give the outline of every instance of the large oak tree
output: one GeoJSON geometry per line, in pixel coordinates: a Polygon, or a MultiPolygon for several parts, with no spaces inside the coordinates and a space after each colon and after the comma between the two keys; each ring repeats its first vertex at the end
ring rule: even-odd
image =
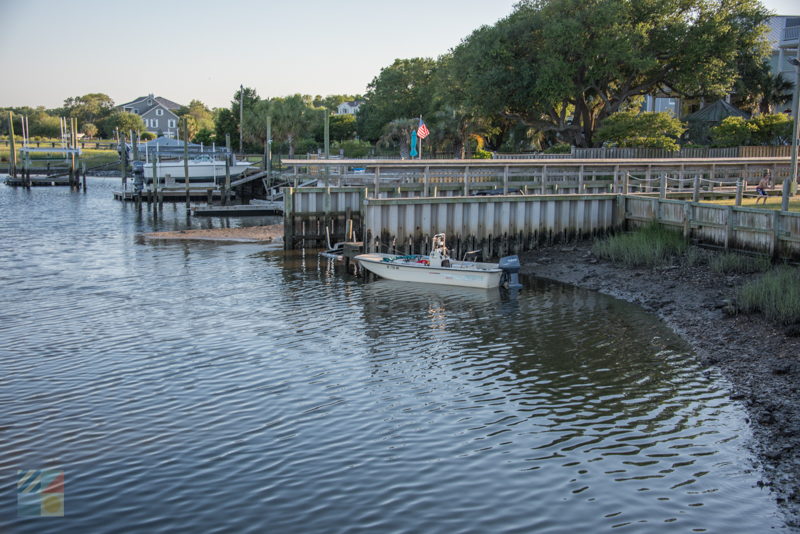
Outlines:
{"type": "Polygon", "coordinates": [[[664,90],[688,97],[721,96],[732,87],[744,55],[761,58],[766,53],[763,24],[769,15],[757,0],[522,0],[511,15],[492,26],[485,26],[475,31],[453,51],[453,65],[462,75],[460,82],[465,104],[486,113],[515,117],[544,132],[554,132],[562,139],[578,146],[592,146],[594,130],[604,118],[622,109],[631,98],[664,90]]]}

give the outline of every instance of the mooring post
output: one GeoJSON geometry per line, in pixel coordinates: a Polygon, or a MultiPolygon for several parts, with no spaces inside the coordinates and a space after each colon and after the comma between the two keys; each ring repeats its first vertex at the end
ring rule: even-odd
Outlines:
{"type": "Polygon", "coordinates": [[[83,188],[84,194],[86,191],[87,182],[86,177],[86,165],[85,161],[81,161],[83,188]]]}
{"type": "MultiPolygon", "coordinates": [[[[123,191],[127,191],[126,183],[127,185],[127,158],[126,141],[126,137],[123,132],[120,136],[121,145],[120,143],[120,168],[123,190],[123,191]]],[[[154,167],[155,170],[155,164],[154,167]]]]}
{"type": "Polygon", "coordinates": [[[666,199],[667,197],[667,177],[666,173],[662,173],[660,177],[660,193],[659,195],[661,199],[666,199]]]}
{"type": "Polygon", "coordinates": [[[692,200],[694,202],[699,202],[700,190],[700,175],[694,175],[692,200]]]}
{"type": "Polygon", "coordinates": [[[464,196],[469,196],[469,165],[466,165],[464,171],[463,178],[464,196]]]}
{"type": "Polygon", "coordinates": [[[8,113],[9,123],[10,152],[10,156],[9,160],[10,164],[9,173],[12,178],[16,178],[16,169],[17,159],[16,150],[14,129],[13,120],[13,112],[9,111],[8,113]]]}
{"type": "Polygon", "coordinates": [[[154,154],[153,159],[152,167],[153,171],[153,180],[152,185],[151,192],[153,203],[153,212],[155,216],[158,208],[157,205],[158,200],[157,196],[158,192],[158,179],[157,174],[158,154],[154,154]]]}
{"type": "Polygon", "coordinates": [[[424,169],[423,182],[423,196],[428,198],[429,194],[429,189],[430,171],[430,167],[426,165],[424,169]]]}
{"type": "Polygon", "coordinates": [[[213,189],[209,188],[207,190],[207,203],[210,207],[212,205],[213,201],[213,189]]]}
{"type": "Polygon", "coordinates": [[[183,117],[182,122],[183,122],[184,138],[184,165],[185,191],[186,197],[185,202],[188,215],[189,212],[190,204],[190,182],[189,175],[188,152],[188,121],[187,117],[183,117]]]}
{"type": "Polygon", "coordinates": [[[508,190],[509,170],[509,166],[505,164],[503,171],[503,193],[504,195],[508,194],[508,190]]]}
{"type": "Polygon", "coordinates": [[[230,134],[226,134],[226,147],[225,170],[225,184],[223,198],[223,203],[226,207],[229,202],[230,178],[230,159],[231,157],[229,149],[230,143],[230,134]]]}
{"type": "Polygon", "coordinates": [[[741,178],[737,180],[736,189],[735,205],[737,206],[741,206],[742,204],[743,190],[743,181],[741,178]]]}
{"type": "Polygon", "coordinates": [[[379,199],[380,195],[380,166],[375,167],[374,191],[374,197],[379,199]]]}

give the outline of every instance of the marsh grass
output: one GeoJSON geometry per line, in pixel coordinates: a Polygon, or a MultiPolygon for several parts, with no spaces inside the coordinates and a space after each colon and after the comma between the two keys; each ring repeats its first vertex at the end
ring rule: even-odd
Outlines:
{"type": "Polygon", "coordinates": [[[750,256],[742,254],[730,252],[724,252],[715,255],[709,259],[709,267],[713,272],[721,274],[749,274],[768,271],[772,266],[769,258],[760,256],[750,256]]]}
{"type": "Polygon", "coordinates": [[[758,312],[764,315],[768,320],[785,325],[800,323],[800,269],[795,267],[781,266],[767,272],[760,277],[743,285],[738,291],[736,301],[739,310],[746,313],[758,312]]]}
{"type": "Polygon", "coordinates": [[[676,258],[681,256],[689,249],[688,244],[680,233],[655,223],[646,226],[633,232],[612,236],[601,240],[595,243],[592,250],[596,256],[629,267],[654,267],[669,264],[676,258]]]}

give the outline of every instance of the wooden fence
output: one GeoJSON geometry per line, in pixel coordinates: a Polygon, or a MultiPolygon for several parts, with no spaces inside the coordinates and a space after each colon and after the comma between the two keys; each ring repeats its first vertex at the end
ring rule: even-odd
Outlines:
{"type": "Polygon", "coordinates": [[[629,195],[625,197],[625,219],[632,227],[652,221],[668,226],[681,229],[685,236],[703,244],[713,245],[735,250],[761,253],[773,257],[796,258],[800,257],[800,213],[776,211],[732,206],[724,206],[655,198],[647,198],[629,195]]]}
{"type": "Polygon", "coordinates": [[[553,159],[557,158],[578,159],[643,159],[720,158],[789,157],[791,146],[741,146],[739,147],[718,148],[700,147],[685,147],[677,151],[671,151],[662,149],[614,147],[582,148],[573,147],[570,154],[557,155],[553,154],[513,154],[493,153],[493,159],[553,159]]]}

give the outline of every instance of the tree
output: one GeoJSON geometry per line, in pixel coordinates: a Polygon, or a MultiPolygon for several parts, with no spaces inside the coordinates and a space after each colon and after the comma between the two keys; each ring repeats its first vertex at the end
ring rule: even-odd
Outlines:
{"type": "Polygon", "coordinates": [[[717,126],[712,127],[710,130],[711,138],[713,146],[722,147],[744,146],[749,144],[752,134],[755,128],[749,121],[739,116],[731,116],[726,118],[717,126]]]}
{"type": "Polygon", "coordinates": [[[378,76],[370,82],[365,98],[365,102],[359,109],[357,117],[359,135],[363,138],[373,141],[381,137],[384,126],[397,119],[427,115],[432,109],[434,87],[432,83],[436,61],[428,58],[415,58],[411,59],[396,59],[391,66],[383,68],[378,76]]]}
{"type": "Polygon", "coordinates": [[[288,149],[289,157],[293,157],[295,150],[295,142],[302,138],[309,137],[319,123],[323,118],[322,110],[314,108],[311,97],[297,94],[283,98],[277,98],[270,101],[269,113],[272,117],[272,127],[273,139],[285,142],[288,149]]]}
{"type": "Polygon", "coordinates": [[[114,101],[107,95],[103,93],[90,93],[82,96],[66,98],[64,102],[64,112],[71,117],[76,117],[80,124],[88,122],[97,124],[110,116],[114,108],[114,101]]]}
{"type": "MultiPolygon", "coordinates": [[[[255,105],[260,99],[255,89],[251,88],[241,88],[235,92],[233,100],[231,102],[231,108],[232,118],[236,128],[234,132],[226,132],[231,134],[231,142],[233,146],[237,150],[243,151],[243,147],[239,147],[239,131],[242,126],[240,124],[240,97],[242,98],[241,102],[242,114],[245,115],[251,111],[255,105]]],[[[242,138],[246,137],[248,133],[246,127],[242,132],[242,138]]]]}
{"type": "Polygon", "coordinates": [[[401,158],[409,158],[410,142],[411,132],[417,128],[418,124],[418,119],[396,119],[385,125],[383,132],[378,141],[378,145],[391,148],[398,148],[401,158]]]}
{"type": "Polygon", "coordinates": [[[757,0],[662,0],[658,2],[622,2],[618,0],[522,0],[511,15],[492,26],[484,26],[465,39],[453,52],[454,67],[463,74],[464,104],[487,113],[515,117],[544,132],[554,131],[560,138],[577,146],[592,146],[594,131],[602,120],[621,109],[633,97],[650,94],[667,87],[677,94],[689,97],[722,95],[732,86],[737,74],[737,66],[743,56],[762,57],[766,54],[763,23],[769,15],[757,0]]]}
{"type": "MultiPolygon", "coordinates": [[[[213,131],[215,127],[213,114],[200,100],[191,100],[188,106],[183,106],[177,111],[177,115],[182,118],[189,117],[189,137],[192,141],[199,131],[204,129],[209,131],[213,131]]],[[[182,140],[183,136],[182,130],[180,134],[182,140]]]]}
{"type": "Polygon", "coordinates": [[[94,138],[97,134],[99,130],[95,124],[91,123],[83,123],[82,130],[85,135],[90,138],[94,138]]]}
{"type": "MultiPolygon", "coordinates": [[[[356,116],[348,114],[341,115],[330,115],[329,120],[329,127],[330,139],[332,142],[337,141],[342,141],[355,138],[357,131],[356,116]]],[[[315,139],[319,142],[324,142],[324,114],[323,119],[314,133],[315,139]]],[[[327,111],[328,108],[323,108],[327,111]]]]}
{"type": "Polygon", "coordinates": [[[750,141],[753,145],[779,145],[790,144],[793,121],[791,117],[784,114],[756,114],[748,121],[753,127],[753,132],[750,141]]]}
{"type": "Polygon", "coordinates": [[[598,141],[621,147],[633,147],[656,148],[675,151],[681,149],[676,140],[686,131],[685,125],[666,111],[657,113],[651,112],[622,111],[613,114],[604,120],[595,137],[598,141]]]}
{"type": "Polygon", "coordinates": [[[122,133],[126,134],[130,131],[136,132],[139,131],[145,131],[146,129],[143,119],[137,114],[121,111],[115,111],[107,118],[102,122],[102,130],[106,138],[113,138],[117,129],[122,133]]]}

